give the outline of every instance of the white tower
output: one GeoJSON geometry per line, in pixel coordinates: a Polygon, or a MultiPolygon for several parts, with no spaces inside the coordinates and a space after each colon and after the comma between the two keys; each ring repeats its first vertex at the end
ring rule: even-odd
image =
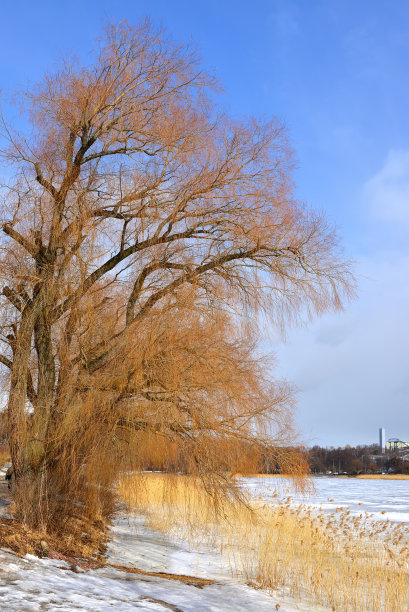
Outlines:
{"type": "Polygon", "coordinates": [[[384,453],[385,453],[386,444],[385,429],[386,428],[382,427],[379,430],[379,444],[381,448],[381,452],[384,453]]]}

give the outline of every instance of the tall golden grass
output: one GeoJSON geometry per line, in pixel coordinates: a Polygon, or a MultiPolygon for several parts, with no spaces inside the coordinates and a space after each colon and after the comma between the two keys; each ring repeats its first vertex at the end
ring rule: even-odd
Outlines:
{"type": "Polygon", "coordinates": [[[218,497],[217,504],[196,478],[156,474],[129,474],[122,477],[119,486],[120,495],[130,509],[147,515],[150,526],[163,532],[188,538],[192,545],[211,544],[227,557],[232,572],[254,586],[270,590],[290,592],[294,598],[312,605],[320,604],[336,611],[359,612],[400,612],[409,608],[408,560],[409,536],[407,526],[370,520],[367,512],[353,517],[348,510],[338,511],[332,514],[323,511],[315,513],[305,506],[293,507],[289,498],[277,504],[267,504],[261,499],[238,501],[231,497],[218,497]]]}
{"type": "Polygon", "coordinates": [[[361,474],[356,477],[359,479],[373,479],[394,480],[409,480],[409,474],[361,474]]]}

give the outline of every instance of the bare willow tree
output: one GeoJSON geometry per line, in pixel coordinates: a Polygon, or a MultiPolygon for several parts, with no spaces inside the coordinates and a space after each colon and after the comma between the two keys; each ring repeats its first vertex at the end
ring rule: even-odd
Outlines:
{"type": "Polygon", "coordinates": [[[103,481],[103,448],[118,460],[125,447],[136,453],[139,436],[156,436],[196,451],[188,453],[197,469],[213,470],[211,453],[202,451],[218,436],[230,439],[262,438],[266,445],[284,436],[289,393],[285,385],[270,385],[246,335],[238,336],[239,320],[254,318],[257,309],[267,313],[277,323],[339,307],[351,288],[351,273],[323,216],[306,209],[294,196],[292,180],[293,160],[285,129],[279,121],[233,120],[218,111],[215,101],[219,83],[200,67],[197,57],[188,47],[177,45],[147,23],[134,28],[125,23],[108,28],[89,66],[69,60],[20,97],[30,130],[21,134],[4,121],[2,158],[12,178],[2,189],[1,247],[2,317],[1,338],[4,348],[0,360],[9,376],[7,431],[18,490],[30,480],[50,500],[52,474],[61,491],[92,464],[103,481]],[[70,465],[64,476],[60,465],[70,465]],[[47,476],[48,486],[39,487],[47,476]]]}

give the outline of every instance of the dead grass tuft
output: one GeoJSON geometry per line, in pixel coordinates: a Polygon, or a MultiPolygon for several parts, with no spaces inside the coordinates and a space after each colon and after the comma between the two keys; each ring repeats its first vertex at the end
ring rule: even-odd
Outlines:
{"type": "Polygon", "coordinates": [[[129,573],[132,573],[145,576],[158,577],[169,580],[173,580],[182,582],[198,588],[202,588],[205,586],[213,584],[214,580],[202,578],[180,574],[173,574],[169,573],[157,572],[145,571],[138,568],[132,568],[120,565],[108,563],[107,566],[129,573]]]}
{"type": "Polygon", "coordinates": [[[103,560],[102,556],[106,549],[106,536],[105,542],[101,542],[101,525],[87,524],[83,521],[77,521],[73,530],[67,535],[56,533],[52,534],[30,528],[26,525],[14,519],[0,518],[0,547],[8,549],[19,555],[31,554],[40,557],[46,556],[57,559],[62,559],[73,563],[75,558],[93,558],[99,561],[103,560]]]}

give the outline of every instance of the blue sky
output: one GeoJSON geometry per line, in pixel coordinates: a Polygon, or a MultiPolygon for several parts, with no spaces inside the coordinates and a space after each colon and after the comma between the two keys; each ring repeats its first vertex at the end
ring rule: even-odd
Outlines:
{"type": "Polygon", "coordinates": [[[0,88],[6,91],[25,87],[28,80],[35,80],[68,50],[86,59],[105,22],[126,18],[133,23],[148,15],[155,24],[163,24],[174,38],[193,41],[201,53],[204,65],[214,70],[225,88],[221,103],[233,114],[279,115],[288,125],[298,161],[296,176],[299,198],[324,211],[341,232],[347,254],[355,260],[360,279],[359,297],[343,314],[328,315],[307,328],[289,331],[286,345],[272,337],[271,344],[280,362],[279,371],[299,387],[299,423],[309,442],[327,445],[370,443],[377,440],[377,427],[386,426],[387,435],[409,439],[409,284],[409,70],[409,3],[405,1],[351,0],[264,0],[242,1],[187,0],[53,1],[2,3],[2,23],[0,41],[0,88]]]}

